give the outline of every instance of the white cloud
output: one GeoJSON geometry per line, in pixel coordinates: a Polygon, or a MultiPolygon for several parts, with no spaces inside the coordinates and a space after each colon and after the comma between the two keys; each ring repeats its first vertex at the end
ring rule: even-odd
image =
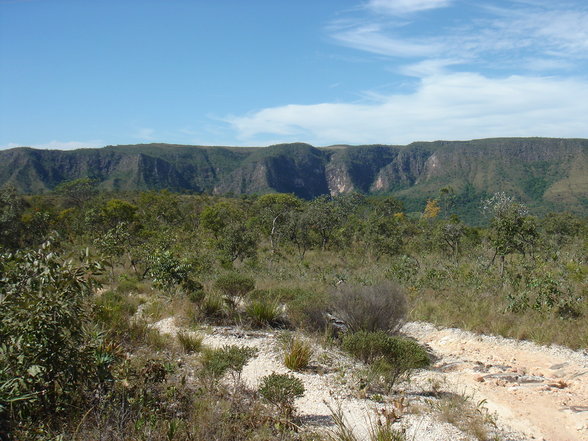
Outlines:
{"type": "Polygon", "coordinates": [[[331,36],[337,41],[347,46],[366,51],[382,55],[404,57],[417,57],[434,55],[440,51],[442,47],[439,43],[430,39],[426,40],[410,40],[392,37],[385,35],[382,25],[374,23],[365,25],[351,26],[344,28],[331,27],[332,32],[331,36]]]}
{"type": "Polygon", "coordinates": [[[380,143],[403,144],[418,140],[456,139],[515,136],[588,137],[588,128],[585,123],[585,116],[588,112],[588,83],[580,80],[562,80],[553,78],[513,76],[495,79],[472,73],[441,73],[422,79],[419,88],[411,94],[393,94],[382,101],[357,104],[347,103],[324,103],[312,105],[291,105],[264,109],[248,115],[228,118],[242,140],[256,143],[268,136],[284,141],[301,140],[317,145],[326,145],[340,143],[380,143]]]}
{"type": "Polygon", "coordinates": [[[451,4],[451,0],[370,0],[367,4],[368,8],[376,12],[394,15],[401,15],[432,9],[440,8],[449,6],[451,4]]]}
{"type": "Polygon", "coordinates": [[[31,147],[39,149],[62,150],[71,150],[85,148],[97,148],[103,146],[104,144],[101,140],[81,141],[63,141],[53,140],[45,143],[28,144],[24,143],[16,143],[12,142],[2,146],[0,146],[0,149],[7,149],[19,147],[31,147]]]}

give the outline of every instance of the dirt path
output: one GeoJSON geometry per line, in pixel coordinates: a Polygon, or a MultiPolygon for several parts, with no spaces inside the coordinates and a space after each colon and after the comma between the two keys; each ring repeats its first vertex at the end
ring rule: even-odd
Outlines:
{"type": "Polygon", "coordinates": [[[561,347],[544,347],[530,343],[489,336],[481,336],[456,329],[438,329],[428,323],[408,323],[402,331],[430,347],[438,358],[435,366],[446,382],[476,395],[476,399],[487,399],[486,407],[497,414],[499,423],[507,425],[531,439],[554,441],[565,441],[588,440],[588,353],[572,351],[561,347]]]}
{"type": "MultiPolygon", "coordinates": [[[[527,440],[568,441],[588,440],[588,355],[561,348],[549,348],[502,338],[477,335],[457,329],[438,329],[428,323],[412,323],[405,324],[402,332],[428,346],[437,358],[432,369],[419,371],[405,390],[411,401],[423,404],[419,413],[405,413],[397,425],[406,431],[407,439],[422,441],[449,441],[474,439],[451,424],[441,421],[424,398],[418,396],[431,389],[431,378],[439,382],[444,390],[473,397],[475,403],[484,400],[489,411],[496,414],[497,439],[522,441],[527,440]]],[[[258,354],[244,368],[242,378],[250,387],[257,388],[262,377],[271,373],[291,373],[303,381],[307,392],[295,402],[303,425],[308,428],[333,429],[332,410],[339,408],[359,439],[366,439],[381,409],[391,409],[391,403],[382,404],[358,394],[357,373],[363,367],[335,349],[314,345],[314,356],[310,367],[303,372],[291,372],[285,367],[277,338],[280,332],[268,331],[251,331],[230,327],[211,327],[205,335],[203,343],[213,348],[228,345],[240,345],[258,348],[258,354]]],[[[179,330],[173,318],[167,318],[153,325],[161,332],[174,335],[179,330]]]]}
{"type": "MultiPolygon", "coordinates": [[[[291,374],[302,380],[305,387],[305,395],[295,401],[297,412],[304,428],[323,431],[335,429],[331,411],[340,409],[347,424],[351,428],[359,440],[367,440],[371,429],[383,409],[390,410],[393,406],[389,403],[380,403],[358,395],[357,373],[363,366],[334,348],[325,349],[313,343],[314,353],[311,365],[302,372],[292,372],[284,366],[283,357],[278,340],[279,332],[267,331],[251,331],[233,327],[212,327],[204,335],[203,344],[215,348],[230,345],[253,347],[258,350],[257,355],[244,367],[241,378],[249,386],[256,389],[259,385],[261,378],[273,372],[291,374]]],[[[421,414],[417,415],[405,414],[397,425],[398,429],[406,431],[407,439],[422,441],[465,441],[471,439],[451,424],[438,421],[433,414],[421,414]]],[[[161,333],[175,335],[179,330],[172,316],[153,324],[161,333]]]]}

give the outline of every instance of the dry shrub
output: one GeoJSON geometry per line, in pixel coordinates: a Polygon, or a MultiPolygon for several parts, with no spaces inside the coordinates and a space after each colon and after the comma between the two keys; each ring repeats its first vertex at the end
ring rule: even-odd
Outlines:
{"type": "Polygon", "coordinates": [[[362,331],[374,332],[379,331],[396,332],[402,324],[407,312],[407,303],[405,294],[401,287],[391,282],[386,281],[376,285],[368,286],[343,285],[334,293],[333,304],[334,315],[345,322],[353,332],[362,331]]]}
{"type": "Polygon", "coordinates": [[[297,371],[301,370],[307,367],[312,356],[312,346],[307,342],[300,338],[292,335],[286,344],[285,351],[284,362],[285,366],[292,370],[297,371]]]}
{"type": "Polygon", "coordinates": [[[176,334],[177,339],[185,353],[189,353],[200,352],[203,346],[203,337],[199,335],[192,333],[181,331],[176,334]]]}

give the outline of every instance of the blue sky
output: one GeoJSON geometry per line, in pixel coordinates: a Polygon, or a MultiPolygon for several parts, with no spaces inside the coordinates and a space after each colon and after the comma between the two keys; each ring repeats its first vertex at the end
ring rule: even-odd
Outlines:
{"type": "Polygon", "coordinates": [[[316,145],[380,143],[397,144],[441,139],[456,140],[504,136],[588,137],[588,3],[584,0],[557,1],[529,0],[231,0],[0,0],[0,148],[23,146],[66,149],[117,144],[160,142],[187,144],[262,146],[282,142],[302,141],[316,145]]]}

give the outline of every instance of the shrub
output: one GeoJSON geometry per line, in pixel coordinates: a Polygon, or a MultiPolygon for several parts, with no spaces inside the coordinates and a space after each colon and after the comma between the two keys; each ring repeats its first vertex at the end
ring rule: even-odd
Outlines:
{"type": "Polygon", "coordinates": [[[194,303],[200,303],[204,299],[205,295],[204,289],[203,285],[199,282],[189,278],[184,280],[181,285],[189,300],[194,303]]]}
{"type": "Polygon", "coordinates": [[[200,352],[202,349],[202,345],[203,337],[198,335],[194,335],[193,333],[183,332],[177,332],[176,336],[183,350],[187,353],[200,352]]]}
{"type": "Polygon", "coordinates": [[[279,305],[275,302],[268,300],[258,300],[250,303],[246,308],[246,312],[254,326],[259,327],[270,326],[278,322],[280,314],[279,305]]]}
{"type": "Polygon", "coordinates": [[[252,357],[256,355],[257,351],[255,348],[242,347],[231,345],[216,349],[209,349],[204,351],[202,362],[205,375],[215,379],[220,379],[226,372],[231,371],[235,374],[235,379],[238,380],[243,368],[252,357]]]}
{"type": "Polygon", "coordinates": [[[398,380],[409,375],[411,370],[428,366],[430,362],[429,356],[423,347],[412,340],[396,336],[391,336],[382,331],[376,332],[361,331],[356,333],[347,335],[343,338],[342,346],[344,350],[366,363],[370,364],[369,373],[374,380],[383,382],[387,389],[391,389],[398,380]]]}
{"type": "Polygon", "coordinates": [[[189,273],[191,269],[191,265],[184,260],[181,260],[170,251],[164,251],[158,250],[148,256],[149,265],[148,273],[156,287],[163,290],[171,290],[182,284],[186,283],[189,279],[189,273]]]}
{"type": "Polygon", "coordinates": [[[236,273],[230,273],[220,277],[215,281],[214,285],[225,297],[231,306],[236,306],[240,300],[244,298],[246,294],[253,290],[255,287],[255,282],[252,278],[236,273]]]}
{"type": "Polygon", "coordinates": [[[207,294],[200,306],[200,310],[205,317],[214,318],[219,318],[224,315],[223,304],[222,298],[218,295],[212,294],[207,294]]]}
{"type": "Polygon", "coordinates": [[[440,400],[431,403],[434,409],[438,414],[441,421],[446,421],[459,429],[473,438],[482,441],[488,441],[496,438],[492,436],[492,428],[496,426],[495,418],[484,405],[486,401],[483,400],[477,403],[473,401],[471,396],[446,393],[440,400]]]}
{"type": "Polygon", "coordinates": [[[407,304],[404,292],[399,286],[390,282],[384,282],[377,285],[367,286],[344,285],[335,292],[333,302],[334,315],[345,322],[352,331],[396,331],[401,325],[407,311],[407,304]]]}
{"type": "Polygon", "coordinates": [[[46,242],[39,250],[0,255],[0,367],[0,421],[8,421],[15,425],[32,421],[47,420],[51,421],[70,406],[83,400],[85,391],[97,389],[105,375],[100,372],[107,372],[114,357],[103,340],[104,334],[95,332],[90,319],[89,297],[98,285],[95,276],[102,272],[101,267],[90,260],[86,252],[82,254],[80,263],[75,264],[70,260],[63,260],[53,248],[52,243],[46,242]]]}
{"type": "Polygon", "coordinates": [[[292,415],[294,410],[294,399],[303,395],[305,391],[304,385],[300,379],[288,374],[279,374],[273,373],[263,377],[258,391],[265,399],[277,407],[282,415],[288,417],[292,415]]]}
{"type": "Polygon", "coordinates": [[[97,319],[104,324],[113,328],[120,328],[126,326],[130,318],[137,312],[139,301],[134,299],[127,295],[122,293],[117,289],[116,291],[106,291],[96,298],[95,303],[95,314],[97,319]]]}
{"type": "Polygon", "coordinates": [[[327,327],[328,323],[324,315],[328,309],[329,304],[329,300],[328,296],[322,293],[303,291],[299,291],[295,299],[288,303],[286,311],[288,320],[294,327],[305,329],[311,331],[322,331],[327,327]]]}
{"type": "Polygon", "coordinates": [[[285,348],[284,365],[292,370],[297,371],[301,370],[307,367],[309,363],[313,353],[311,345],[307,342],[296,336],[291,336],[288,340],[285,348]]]}

